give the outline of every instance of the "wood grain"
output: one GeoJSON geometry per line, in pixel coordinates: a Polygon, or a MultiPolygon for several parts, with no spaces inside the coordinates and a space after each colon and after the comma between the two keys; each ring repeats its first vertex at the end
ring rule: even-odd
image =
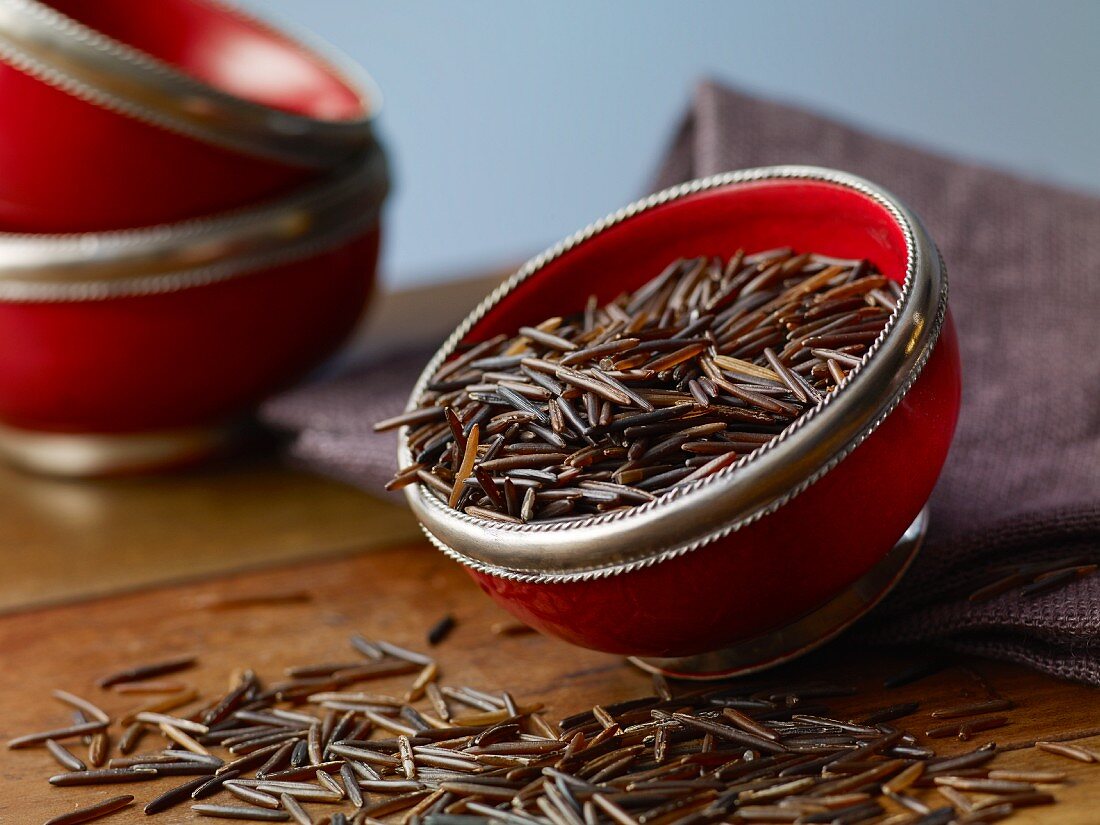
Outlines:
{"type": "Polygon", "coordinates": [[[369,497],[349,486],[280,465],[274,457],[260,456],[233,460],[176,475],[75,482],[37,477],[0,465],[0,548],[10,575],[0,576],[0,611],[205,576],[304,558],[316,558],[413,539],[420,533],[406,508],[369,497]]]}
{"type": "MultiPolygon", "coordinates": [[[[49,697],[49,690],[58,686],[93,699],[114,714],[122,714],[143,699],[94,688],[96,678],[124,666],[193,651],[200,657],[200,668],[178,676],[210,695],[223,691],[233,668],[247,665],[273,679],[288,665],[348,658],[347,638],[353,631],[423,649],[428,628],[447,611],[459,620],[456,630],[436,651],[447,682],[483,688],[509,688],[522,701],[545,701],[555,718],[598,702],[610,702],[649,692],[649,679],[617,657],[577,649],[538,635],[499,637],[489,627],[504,617],[456,566],[424,545],[416,544],[338,559],[303,564],[0,617],[0,650],[4,650],[4,667],[0,671],[0,738],[69,722],[67,708],[49,697]],[[220,597],[304,590],[311,594],[308,602],[283,606],[216,610],[203,606],[220,597]]],[[[1061,805],[1020,813],[1012,822],[1096,823],[1100,801],[1100,765],[1082,765],[1028,748],[1035,739],[1079,737],[1082,731],[1100,728],[1100,691],[1056,681],[1010,665],[975,661],[971,671],[958,666],[895,691],[882,689],[883,676],[896,672],[911,654],[833,647],[767,677],[778,685],[821,679],[856,683],[861,695],[833,702],[838,711],[852,714],[901,701],[921,701],[921,710],[904,725],[917,734],[933,723],[929,710],[985,696],[979,677],[1016,703],[1009,725],[988,737],[1017,751],[999,757],[1007,767],[1069,771],[1073,783],[1055,789],[1061,805]]],[[[44,780],[58,769],[43,749],[0,753],[0,822],[25,824],[123,791],[136,794],[141,805],[166,786],[156,783],[98,789],[54,788],[44,780]]],[[[174,823],[195,821],[185,808],[163,813],[155,822],[174,823]]],[[[105,821],[115,823],[146,821],[138,805],[105,821]]],[[[974,745],[939,739],[933,744],[940,752],[954,752],[974,745]]],[[[393,680],[392,687],[408,684],[407,676],[393,680]]],[[[1100,747],[1100,734],[1089,740],[1100,747]]]]}

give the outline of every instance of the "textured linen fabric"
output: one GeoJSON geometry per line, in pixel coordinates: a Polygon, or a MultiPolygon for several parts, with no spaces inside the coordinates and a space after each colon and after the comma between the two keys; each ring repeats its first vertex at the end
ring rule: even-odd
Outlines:
{"type": "Polygon", "coordinates": [[[386,356],[366,363],[339,377],[294,389],[266,403],[260,416],[274,427],[294,433],[289,452],[296,461],[327,474],[357,485],[377,496],[403,500],[403,493],[386,493],[382,487],[393,476],[396,466],[397,435],[393,432],[377,433],[372,430],[373,423],[402,412],[417,378],[434,351],[435,346],[386,356]]]}
{"type": "MultiPolygon", "coordinates": [[[[856,630],[869,640],[885,643],[932,642],[959,650],[1014,660],[1063,677],[1100,685],[1100,575],[1089,576],[1064,588],[1029,599],[1014,591],[978,605],[965,598],[1001,565],[1078,555],[1100,562],[1100,328],[1100,200],[943,157],[878,137],[806,111],[748,96],[715,83],[702,84],[657,175],[653,189],[731,169],[789,163],[828,166],[865,176],[897,194],[922,216],[948,264],[951,309],[960,334],[964,374],[963,409],[952,451],[931,503],[931,527],[926,545],[903,584],[856,630]]],[[[294,451],[305,461],[376,491],[393,471],[395,436],[370,433],[369,422],[400,410],[427,354],[419,353],[376,369],[368,368],[330,384],[300,389],[268,405],[268,419],[299,432],[294,451]]]]}

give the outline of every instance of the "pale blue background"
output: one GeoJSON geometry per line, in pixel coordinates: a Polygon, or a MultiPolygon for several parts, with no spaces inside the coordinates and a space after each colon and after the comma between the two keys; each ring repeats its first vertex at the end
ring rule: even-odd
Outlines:
{"type": "Polygon", "coordinates": [[[699,76],[711,75],[784,100],[800,102],[888,134],[1080,188],[1100,190],[1100,2],[1001,0],[877,0],[736,2],[732,0],[553,0],[252,0],[253,4],[307,27],[344,50],[368,69],[385,92],[381,125],[394,161],[398,187],[390,204],[384,278],[391,285],[415,284],[523,258],[642,193],[699,76]]]}

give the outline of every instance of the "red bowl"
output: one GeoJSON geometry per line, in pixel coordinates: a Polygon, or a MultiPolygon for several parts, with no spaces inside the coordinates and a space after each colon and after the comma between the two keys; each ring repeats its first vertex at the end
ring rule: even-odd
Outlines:
{"type": "MultiPolygon", "coordinates": [[[[493,599],[534,628],[582,646],[641,658],[644,666],[687,677],[717,676],[765,667],[799,654],[836,634],[874,605],[907,568],[927,524],[922,512],[948,452],[959,408],[960,370],[955,332],[946,309],[946,279],[938,253],[918,219],[896,199],[873,184],[843,173],[807,167],[777,167],[732,173],[684,184],[628,206],[534,258],[474,311],[429,362],[409,402],[413,406],[433,373],[458,348],[551,316],[574,313],[593,291],[603,302],[639,286],[675,257],[726,256],[739,247],[751,251],[787,246],[843,258],[867,258],[903,287],[903,297],[882,335],[842,386],[771,442],[724,471],[626,511],[555,524],[506,525],[458,513],[422,484],[406,487],[407,498],[432,542],[462,564],[493,599]]],[[[401,433],[400,465],[413,461],[401,433]]]]}
{"type": "Polygon", "coordinates": [[[25,0],[0,6],[0,167],[0,230],[44,232],[99,231],[176,221],[246,205],[288,191],[347,161],[373,142],[371,120],[378,103],[371,82],[340,59],[319,52],[253,18],[209,0],[48,0],[25,0]]]}
{"type": "Polygon", "coordinates": [[[127,232],[58,236],[0,236],[0,451],[22,463],[47,472],[82,475],[149,469],[190,460],[221,445],[235,424],[261,400],[307,372],[339,346],[363,312],[373,283],[379,244],[379,211],[386,189],[385,160],[375,153],[323,183],[260,208],[198,221],[127,232]]]}

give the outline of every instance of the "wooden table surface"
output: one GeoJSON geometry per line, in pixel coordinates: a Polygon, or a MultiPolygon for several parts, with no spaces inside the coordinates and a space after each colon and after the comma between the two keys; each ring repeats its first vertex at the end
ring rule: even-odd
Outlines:
{"type": "MultiPolygon", "coordinates": [[[[485,598],[459,568],[425,545],[408,511],[394,503],[378,501],[350,487],[283,466],[271,455],[257,455],[170,477],[76,482],[35,478],[0,466],[0,548],[5,564],[0,580],[0,739],[70,723],[69,710],[49,696],[53,687],[92,697],[113,714],[126,712],[140,699],[95,689],[95,678],[124,666],[185,652],[198,654],[201,666],[184,677],[209,697],[223,692],[230,672],[245,665],[274,680],[289,665],[344,659],[351,632],[423,649],[426,629],[448,611],[458,619],[458,627],[436,652],[447,683],[511,690],[521,702],[544,702],[555,719],[582,708],[646,694],[650,679],[617,657],[581,650],[538,635],[500,637],[489,629],[505,615],[485,598]],[[218,598],[306,590],[309,600],[294,604],[215,610],[218,598]]],[[[906,687],[885,691],[881,680],[912,659],[913,651],[853,650],[839,643],[773,674],[776,685],[824,679],[858,684],[859,696],[834,702],[839,713],[919,700],[922,709],[904,725],[919,734],[931,723],[928,710],[983,695],[979,677],[1016,703],[1009,725],[988,736],[1010,751],[997,757],[1004,767],[1066,771],[1072,781],[1055,789],[1058,806],[1020,811],[1011,823],[1100,824],[1100,764],[1081,764],[1038,751],[1031,744],[1040,739],[1076,740],[1100,748],[1100,691],[1048,678],[1017,666],[981,661],[950,669],[906,687]]],[[[0,824],[32,823],[118,793],[134,792],[138,804],[103,821],[111,823],[147,821],[140,807],[166,786],[161,783],[97,788],[55,788],[45,781],[59,769],[42,748],[0,752],[0,824]]],[[[499,275],[448,288],[448,300],[434,301],[440,316],[417,334],[441,334],[499,275]]],[[[400,339],[403,304],[424,308],[423,295],[386,296],[376,305],[373,335],[400,339]]],[[[170,823],[198,821],[184,806],[150,821],[170,823]]],[[[936,739],[936,750],[949,753],[974,745],[936,739]]]]}
{"type": "Polygon", "coordinates": [[[7,573],[0,575],[0,612],[133,589],[299,559],[331,556],[416,538],[420,533],[408,510],[391,502],[382,502],[348,486],[280,465],[276,457],[259,455],[171,476],[77,481],[33,477],[0,464],[0,547],[7,573]]]}
{"type": "MultiPolygon", "coordinates": [[[[0,677],[0,738],[69,723],[68,708],[49,697],[49,690],[60,687],[93,699],[115,715],[130,709],[141,699],[95,688],[95,678],[124,666],[183,653],[197,653],[201,666],[181,676],[209,697],[223,692],[231,671],[244,665],[274,679],[289,665],[347,659],[347,637],[354,632],[424,650],[426,629],[447,612],[458,618],[457,629],[436,651],[447,683],[512,690],[520,702],[543,701],[556,718],[598,702],[607,703],[649,692],[649,679],[618,657],[582,650],[536,635],[501,637],[489,629],[504,616],[458,568],[422,542],[331,559],[309,561],[171,586],[148,587],[136,592],[0,616],[0,650],[5,651],[0,677]],[[306,591],[310,599],[296,604],[218,609],[218,599],[306,591]]],[[[1035,739],[1074,739],[1100,747],[1100,692],[1040,676],[1016,666],[980,661],[972,663],[973,673],[957,666],[904,688],[884,690],[881,680],[910,661],[911,653],[856,650],[833,646],[774,675],[777,686],[813,679],[857,684],[861,694],[834,702],[838,710],[854,712],[901,701],[918,700],[924,709],[905,723],[916,734],[932,723],[926,711],[983,695],[975,673],[1017,704],[1009,724],[988,737],[1013,751],[998,757],[1003,766],[1068,771],[1073,781],[1056,789],[1059,806],[1021,811],[1012,822],[1096,823],[1100,806],[1100,765],[1080,764],[1030,748],[1035,739]]],[[[133,792],[141,805],[165,787],[159,783],[95,788],[56,788],[45,781],[60,770],[43,749],[0,752],[0,823],[40,822],[52,815],[122,792],[133,792]]],[[[185,807],[161,814],[159,822],[195,822],[185,807]]],[[[138,805],[107,820],[119,823],[145,821],[138,805]]],[[[936,739],[936,750],[949,753],[974,745],[936,739]]],[[[164,557],[165,547],[145,546],[151,556],[164,557]]],[[[181,538],[172,543],[166,554],[181,552],[181,538]]],[[[205,540],[210,526],[195,533],[205,540]]],[[[407,686],[408,676],[394,682],[407,686]]]]}

